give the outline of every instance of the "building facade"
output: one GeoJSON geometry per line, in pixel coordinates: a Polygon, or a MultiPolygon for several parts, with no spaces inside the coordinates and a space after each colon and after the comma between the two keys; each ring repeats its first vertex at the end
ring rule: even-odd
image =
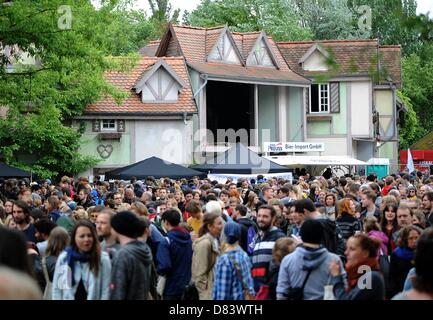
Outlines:
{"type": "MultiPolygon", "coordinates": [[[[225,151],[234,138],[248,144],[253,150],[261,152],[266,142],[323,142],[326,148],[320,155],[342,155],[365,161],[374,157],[390,158],[397,166],[398,150],[398,118],[403,107],[397,98],[396,91],[401,85],[401,55],[399,46],[380,46],[377,40],[302,42],[276,43],[263,32],[243,33],[231,32],[227,27],[201,28],[170,25],[160,42],[154,41],[140,51],[143,56],[137,67],[128,73],[111,72],[106,75],[108,81],[128,93],[129,97],[119,104],[109,97],[89,106],[82,117],[76,119],[75,126],[80,122],[86,126],[81,152],[102,158],[101,164],[84,174],[102,174],[107,170],[127,165],[154,155],[175,163],[187,165],[197,163],[219,151],[225,151]]],[[[301,155],[319,155],[317,152],[308,152],[301,155]]]]}

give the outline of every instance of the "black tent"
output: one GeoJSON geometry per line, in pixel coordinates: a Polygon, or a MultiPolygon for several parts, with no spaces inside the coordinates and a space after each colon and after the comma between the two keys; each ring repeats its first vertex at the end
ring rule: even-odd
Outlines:
{"type": "Polygon", "coordinates": [[[162,178],[166,177],[174,179],[186,178],[190,178],[195,176],[204,177],[203,173],[180,165],[174,164],[156,157],[152,157],[128,166],[110,171],[105,174],[106,179],[123,179],[128,180],[135,176],[138,179],[144,179],[149,176],[152,176],[156,178],[162,178]]]}
{"type": "Polygon", "coordinates": [[[31,177],[31,173],[14,167],[8,165],[2,162],[0,162],[0,177],[7,178],[23,178],[27,177],[29,178],[31,177]]]}
{"type": "Polygon", "coordinates": [[[203,164],[192,166],[191,169],[192,169],[208,173],[219,174],[257,174],[280,173],[286,173],[290,171],[288,168],[277,164],[260,156],[256,153],[252,151],[247,147],[240,143],[237,143],[236,145],[212,159],[207,161],[203,164]]]}

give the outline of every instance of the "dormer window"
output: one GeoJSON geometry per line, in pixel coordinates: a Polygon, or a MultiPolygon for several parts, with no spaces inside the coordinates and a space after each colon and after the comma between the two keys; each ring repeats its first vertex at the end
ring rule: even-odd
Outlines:
{"type": "Polygon", "coordinates": [[[144,103],[174,103],[178,101],[178,93],[185,87],[185,83],[167,63],[163,60],[159,60],[150,70],[149,69],[135,86],[136,93],[141,94],[143,104],[144,103]]]}
{"type": "Polygon", "coordinates": [[[239,52],[227,28],[225,28],[222,32],[220,37],[208,57],[208,60],[211,61],[223,62],[237,64],[242,64],[239,52]]]}
{"type": "Polygon", "coordinates": [[[319,72],[325,72],[329,70],[328,59],[330,59],[330,55],[325,49],[322,45],[317,43],[309,49],[299,61],[302,66],[302,69],[306,71],[319,72]]]}
{"type": "Polygon", "coordinates": [[[278,65],[270,47],[270,46],[264,33],[261,34],[257,39],[254,45],[252,50],[249,54],[247,58],[247,66],[257,66],[274,67],[278,68],[278,65]]]}

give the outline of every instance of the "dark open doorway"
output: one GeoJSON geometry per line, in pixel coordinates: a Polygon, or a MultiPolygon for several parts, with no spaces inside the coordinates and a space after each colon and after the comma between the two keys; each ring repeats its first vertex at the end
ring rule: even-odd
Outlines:
{"type": "MultiPolygon", "coordinates": [[[[254,128],[254,86],[247,84],[213,81],[209,81],[207,85],[206,97],[207,127],[213,133],[214,139],[213,143],[221,143],[224,141],[217,141],[217,129],[233,129],[237,131],[240,129],[246,129],[248,133],[248,146],[254,141],[250,141],[250,130],[254,128]]],[[[236,141],[239,142],[239,136],[236,141]]]]}

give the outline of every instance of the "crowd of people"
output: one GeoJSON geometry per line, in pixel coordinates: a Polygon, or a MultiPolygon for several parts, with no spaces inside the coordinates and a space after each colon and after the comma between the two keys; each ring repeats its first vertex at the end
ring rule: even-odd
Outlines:
{"type": "Polygon", "coordinates": [[[85,178],[62,177],[57,183],[47,180],[30,183],[27,179],[0,179],[0,299],[95,300],[303,300],[395,300],[433,299],[433,177],[407,174],[391,175],[379,180],[375,175],[332,177],[327,170],[323,176],[312,177],[304,171],[292,181],[274,178],[239,179],[235,184],[229,179],[224,184],[200,178],[173,180],[167,178],[105,182],[96,176],[91,183],[85,178]]]}

